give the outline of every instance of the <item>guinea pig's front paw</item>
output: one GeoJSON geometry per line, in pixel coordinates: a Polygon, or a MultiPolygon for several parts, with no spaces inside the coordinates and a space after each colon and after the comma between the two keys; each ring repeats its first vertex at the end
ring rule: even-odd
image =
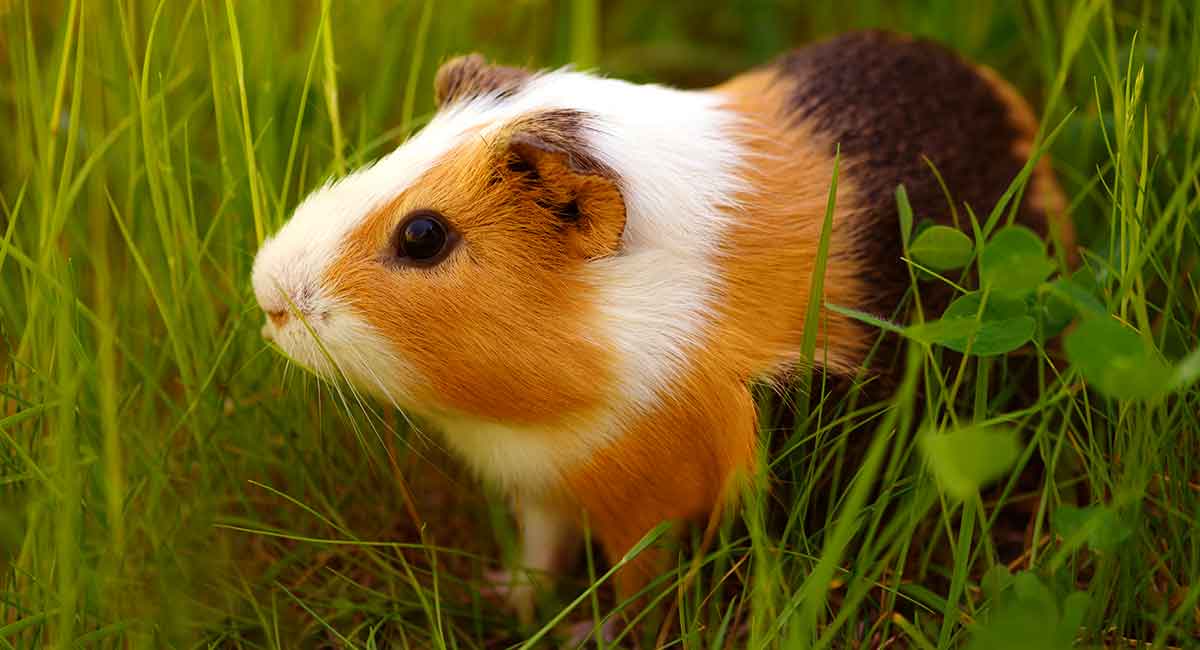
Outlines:
{"type": "Polygon", "coordinates": [[[529,626],[534,620],[537,586],[528,571],[500,569],[501,570],[485,570],[483,576],[486,585],[479,592],[486,598],[499,602],[514,613],[522,626],[529,626]]]}

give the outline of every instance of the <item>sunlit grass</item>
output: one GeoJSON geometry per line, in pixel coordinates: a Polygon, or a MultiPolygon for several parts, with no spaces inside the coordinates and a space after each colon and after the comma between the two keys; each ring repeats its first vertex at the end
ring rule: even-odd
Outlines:
{"type": "MultiPolygon", "coordinates": [[[[889,641],[907,647],[1062,647],[1062,638],[1120,645],[1127,640],[1192,647],[1200,626],[1200,356],[1200,16],[1192,2],[1168,0],[1133,6],[1098,0],[959,3],[865,1],[789,9],[775,3],[474,3],[468,7],[432,2],[0,2],[0,470],[0,647],[404,647],[475,648],[559,633],[549,624],[523,630],[478,594],[482,572],[512,552],[513,534],[501,499],[486,493],[401,415],[341,385],[321,385],[265,345],[248,279],[254,252],[310,188],[380,155],[429,119],[433,71],[447,56],[475,50],[514,64],[557,65],[572,61],[629,77],[708,84],[811,37],[876,24],[937,37],[1004,72],[1040,105],[1054,163],[1068,190],[1083,246],[1081,286],[1172,372],[1170,387],[1143,400],[1108,397],[1064,358],[1057,339],[1003,356],[950,358],[939,345],[909,344],[898,356],[903,382],[885,403],[864,392],[799,398],[800,413],[787,419],[763,390],[764,437],[776,441],[740,518],[721,530],[695,581],[666,575],[680,643],[688,647],[873,647],[889,641]],[[937,463],[918,443],[929,432],[963,432],[976,424],[1011,431],[1020,447],[1012,467],[980,494],[958,500],[937,487],[937,463]]],[[[611,598],[601,579],[611,568],[590,562],[541,603],[541,622],[577,621],[608,612],[611,598]]]]}

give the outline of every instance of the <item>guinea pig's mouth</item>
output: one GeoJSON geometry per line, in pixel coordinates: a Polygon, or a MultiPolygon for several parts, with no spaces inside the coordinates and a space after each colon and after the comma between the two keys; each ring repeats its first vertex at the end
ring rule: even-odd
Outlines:
{"type": "Polygon", "coordinates": [[[367,390],[393,402],[404,395],[403,387],[411,381],[405,364],[392,351],[388,343],[371,328],[353,315],[338,308],[307,313],[299,311],[281,315],[264,310],[266,317],[261,329],[262,336],[286,358],[323,380],[338,383],[344,381],[367,390]]]}

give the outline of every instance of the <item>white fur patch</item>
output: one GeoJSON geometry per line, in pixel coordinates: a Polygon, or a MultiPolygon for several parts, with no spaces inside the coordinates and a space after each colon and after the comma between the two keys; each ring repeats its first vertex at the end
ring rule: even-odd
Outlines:
{"type": "Polygon", "coordinates": [[[573,418],[566,424],[555,427],[516,426],[459,416],[436,416],[429,418],[443,433],[449,448],[459,455],[469,467],[482,477],[508,492],[536,498],[559,485],[568,469],[589,458],[597,446],[614,440],[621,430],[619,420],[613,412],[573,418]]]}
{"type": "MultiPolygon", "coordinates": [[[[501,100],[487,95],[443,110],[424,130],[377,163],[312,193],[297,209],[291,221],[265,245],[255,261],[253,279],[256,294],[265,311],[283,310],[286,302],[277,289],[282,289],[301,310],[321,316],[323,335],[337,341],[330,353],[356,357],[352,380],[370,379],[392,399],[404,399],[406,386],[390,384],[423,381],[405,370],[395,351],[381,354],[381,340],[343,307],[331,302],[320,284],[326,268],[337,259],[347,234],[378,206],[399,194],[471,132],[488,137],[523,115],[551,109],[572,109],[588,115],[586,137],[593,155],[617,173],[628,213],[621,254],[592,263],[592,280],[599,289],[597,321],[589,328],[601,343],[615,349],[624,399],[601,414],[573,414],[578,422],[568,433],[528,430],[456,416],[438,419],[450,443],[481,475],[510,487],[538,488],[615,439],[624,420],[650,409],[685,369],[708,324],[719,273],[714,260],[729,208],[744,182],[738,173],[743,154],[735,139],[736,115],[722,108],[722,96],[611,80],[571,71],[557,71],[531,77],[513,96],[501,100]],[[361,354],[350,353],[355,341],[367,341],[361,354]]],[[[319,368],[325,361],[304,347],[313,343],[305,331],[279,342],[289,353],[319,368]]]]}
{"type": "Polygon", "coordinates": [[[562,97],[573,97],[576,107],[594,117],[588,137],[595,156],[617,172],[628,213],[621,254],[592,263],[596,285],[600,287],[598,331],[603,332],[603,341],[613,345],[622,363],[618,373],[629,402],[623,406],[640,412],[651,407],[684,369],[710,317],[719,272],[714,259],[736,195],[746,184],[739,172],[744,154],[733,136],[738,127],[737,116],[721,107],[724,97],[709,93],[680,91],[658,86],[643,86],[571,73],[561,73],[537,79],[562,97]]]}

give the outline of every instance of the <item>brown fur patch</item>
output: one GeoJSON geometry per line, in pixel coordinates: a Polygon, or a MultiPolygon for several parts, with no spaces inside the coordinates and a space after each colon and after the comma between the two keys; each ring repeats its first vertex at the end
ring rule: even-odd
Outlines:
{"type": "Polygon", "coordinates": [[[537,201],[554,212],[567,225],[568,245],[578,256],[589,259],[610,255],[617,251],[624,230],[626,217],[624,201],[616,182],[617,174],[591,154],[581,135],[586,128],[586,117],[574,110],[551,110],[536,114],[516,123],[508,137],[509,169],[513,171],[513,163],[518,163],[525,183],[540,194],[537,201]]]}
{"type": "MultiPolygon", "coordinates": [[[[1069,201],[1059,185],[1048,155],[1044,153],[1036,163],[1025,193],[1025,200],[1032,210],[1044,215],[1052,240],[1060,247],[1069,263],[1073,266],[1078,260],[1074,227],[1068,211],[1069,201]]],[[[1022,161],[1027,160],[1033,152],[1033,147],[1038,128],[1037,118],[1032,108],[1016,89],[989,67],[980,65],[975,69],[993,89],[999,99],[1007,108],[1010,121],[1016,126],[1018,137],[1014,142],[1012,152],[1022,161]]]]}
{"type": "Polygon", "coordinates": [[[436,74],[434,86],[436,105],[441,107],[453,102],[465,100],[489,93],[502,97],[515,93],[531,75],[528,71],[520,68],[489,64],[481,54],[475,53],[451,59],[440,66],[436,74]]]}
{"type": "Polygon", "coordinates": [[[525,116],[508,127],[508,140],[510,149],[515,149],[519,146],[534,148],[542,152],[557,154],[563,158],[563,164],[573,172],[586,175],[594,175],[613,181],[617,180],[617,173],[598,159],[590,149],[584,137],[585,133],[589,128],[587,115],[580,111],[569,109],[549,109],[525,116]]]}
{"type": "MultiPolygon", "coordinates": [[[[874,30],[845,35],[797,50],[780,58],[773,67],[781,82],[791,85],[790,122],[823,136],[829,147],[840,143],[848,177],[859,187],[862,211],[859,245],[867,255],[861,273],[874,291],[862,308],[888,316],[909,286],[903,262],[894,190],[903,182],[916,216],[949,225],[952,215],[944,191],[924,159],[928,159],[944,178],[964,225],[968,222],[963,205],[967,204],[983,220],[1022,168],[1027,152],[1021,153],[1021,142],[1031,139],[1032,114],[1022,102],[1011,101],[1016,92],[1006,92],[953,52],[935,43],[874,30]]],[[[1045,198],[1052,178],[1047,167],[1038,177],[1017,211],[1017,221],[1040,232],[1046,232],[1045,198]]],[[[935,311],[943,307],[950,294],[932,285],[928,302],[935,311]]]]}
{"type": "Polygon", "coordinates": [[[532,169],[508,164],[516,155],[507,144],[514,132],[504,132],[491,143],[472,136],[388,204],[372,213],[349,235],[340,259],[326,271],[325,282],[395,346],[395,353],[429,382],[413,395],[419,407],[435,405],[446,411],[514,424],[553,425],[609,402],[614,383],[612,354],[586,327],[594,307],[584,266],[588,257],[607,245],[624,222],[624,209],[613,180],[570,170],[563,153],[541,149],[532,169]],[[439,264],[423,269],[387,263],[391,234],[404,217],[419,208],[438,211],[461,238],[456,248],[439,264]],[[579,223],[563,220],[561,206],[570,201],[578,202],[579,223]]]}

